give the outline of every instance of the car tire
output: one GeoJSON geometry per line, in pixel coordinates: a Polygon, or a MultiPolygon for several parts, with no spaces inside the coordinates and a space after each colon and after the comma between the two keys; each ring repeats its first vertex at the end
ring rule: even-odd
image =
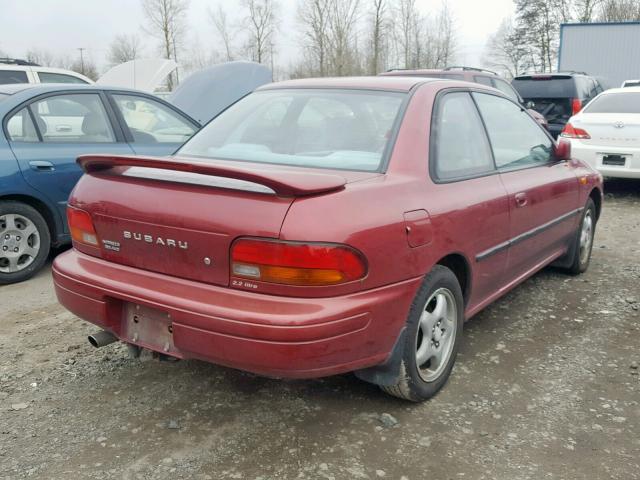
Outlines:
{"type": "Polygon", "coordinates": [[[570,251],[572,256],[569,266],[564,269],[568,274],[577,275],[585,272],[588,268],[590,261],[596,224],[597,220],[595,204],[590,197],[584,208],[580,223],[574,237],[570,251]]]}
{"type": "Polygon", "coordinates": [[[29,205],[14,201],[0,201],[0,284],[8,284],[20,282],[29,279],[42,268],[48,256],[51,246],[51,236],[46,222],[40,213],[29,205]]]}
{"type": "Polygon", "coordinates": [[[448,379],[454,365],[463,330],[464,316],[464,305],[461,287],[454,273],[446,267],[437,264],[425,277],[410,308],[407,322],[399,374],[396,383],[390,386],[380,386],[382,390],[391,395],[410,401],[419,402],[431,398],[441,389],[448,379]]]}

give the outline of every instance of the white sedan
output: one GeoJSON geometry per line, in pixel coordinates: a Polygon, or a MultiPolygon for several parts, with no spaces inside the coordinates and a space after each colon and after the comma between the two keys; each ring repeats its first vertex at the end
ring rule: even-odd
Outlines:
{"type": "Polygon", "coordinates": [[[607,177],[640,178],[640,87],[627,87],[607,90],[595,97],[582,111],[570,118],[560,136],[570,140],[572,156],[588,163],[607,177]]]}

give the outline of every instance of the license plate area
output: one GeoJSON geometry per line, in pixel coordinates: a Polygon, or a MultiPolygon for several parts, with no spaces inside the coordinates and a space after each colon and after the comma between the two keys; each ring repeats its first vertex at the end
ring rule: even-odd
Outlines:
{"type": "Polygon", "coordinates": [[[126,303],[124,308],[123,331],[123,336],[125,341],[156,351],[176,356],[180,356],[178,351],[175,347],[173,340],[173,335],[172,318],[167,312],[137,304],[130,303],[126,303]]]}
{"type": "Polygon", "coordinates": [[[610,154],[605,154],[602,158],[602,164],[610,166],[625,166],[626,160],[626,156],[622,155],[610,154]]]}

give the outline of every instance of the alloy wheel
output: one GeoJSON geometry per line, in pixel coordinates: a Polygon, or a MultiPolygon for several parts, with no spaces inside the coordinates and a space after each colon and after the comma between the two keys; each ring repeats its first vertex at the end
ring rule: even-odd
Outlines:
{"type": "Polygon", "coordinates": [[[23,270],[33,263],[37,256],[40,250],[40,235],[37,228],[33,222],[24,216],[16,214],[5,214],[0,217],[0,272],[5,273],[14,273],[23,270]]]}
{"type": "Polygon", "coordinates": [[[416,343],[416,364],[421,378],[426,382],[432,382],[440,376],[447,365],[455,343],[457,320],[457,309],[455,300],[452,292],[446,288],[438,288],[429,298],[425,304],[420,319],[416,343]]]}
{"type": "Polygon", "coordinates": [[[579,248],[579,259],[581,264],[585,264],[588,260],[590,254],[593,237],[593,217],[591,209],[588,209],[584,217],[581,228],[579,248]]]}

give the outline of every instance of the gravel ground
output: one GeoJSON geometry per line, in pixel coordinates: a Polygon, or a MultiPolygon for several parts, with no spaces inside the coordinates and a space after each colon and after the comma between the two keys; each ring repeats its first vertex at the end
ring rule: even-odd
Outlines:
{"type": "Polygon", "coordinates": [[[96,351],[86,343],[86,335],[96,329],[76,318],[56,303],[48,268],[29,282],[0,288],[0,478],[191,479],[463,479],[640,479],[640,182],[607,183],[608,196],[597,234],[590,271],[579,277],[569,277],[548,268],[466,323],[463,347],[449,384],[431,401],[418,405],[398,401],[350,375],[311,381],[275,381],[196,361],[160,362],[144,355],[140,360],[128,359],[125,346],[114,344],[96,351]]]}

